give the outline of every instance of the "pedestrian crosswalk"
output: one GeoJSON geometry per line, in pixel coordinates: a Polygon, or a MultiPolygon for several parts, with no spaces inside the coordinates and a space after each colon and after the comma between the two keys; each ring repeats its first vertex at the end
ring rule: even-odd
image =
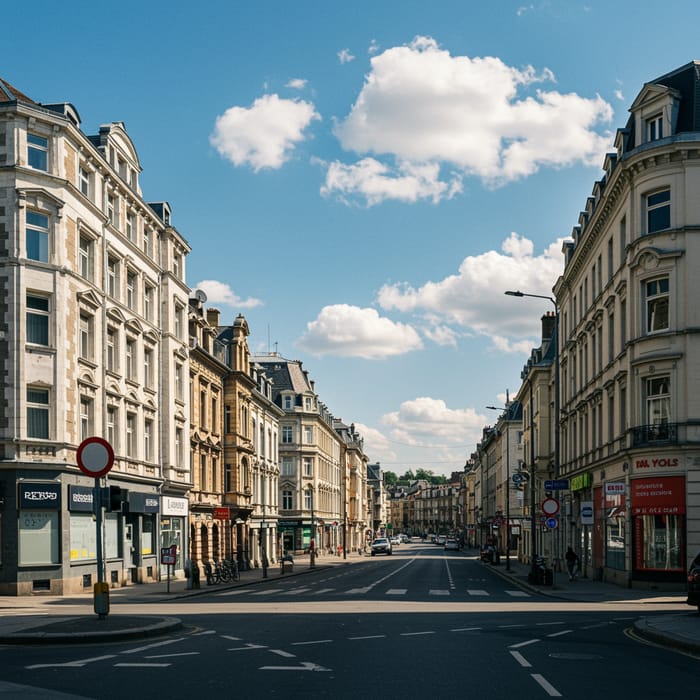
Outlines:
{"type": "MultiPolygon", "coordinates": [[[[399,588],[389,588],[382,591],[372,586],[348,589],[328,588],[315,589],[311,587],[307,587],[277,588],[266,588],[262,590],[252,590],[248,588],[239,588],[221,592],[220,596],[230,596],[249,595],[258,597],[278,595],[283,596],[345,595],[350,596],[364,595],[370,592],[395,598],[413,595],[426,592],[415,589],[399,588]]],[[[427,594],[432,597],[461,597],[466,596],[476,598],[485,598],[504,595],[515,598],[529,598],[531,594],[522,590],[507,590],[488,591],[484,589],[468,589],[462,590],[456,589],[428,589],[427,594]]]]}

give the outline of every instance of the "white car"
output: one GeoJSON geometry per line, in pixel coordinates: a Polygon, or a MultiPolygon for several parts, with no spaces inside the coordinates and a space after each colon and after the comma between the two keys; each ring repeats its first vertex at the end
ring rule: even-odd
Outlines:
{"type": "Polygon", "coordinates": [[[377,538],[372,542],[370,550],[371,556],[375,556],[377,554],[383,553],[388,555],[392,555],[392,545],[388,538],[377,538]]]}
{"type": "Polygon", "coordinates": [[[410,539],[407,534],[403,533],[402,532],[399,536],[401,543],[407,543],[411,540],[410,539]]]}
{"type": "Polygon", "coordinates": [[[393,536],[390,540],[392,545],[397,545],[397,546],[401,544],[401,540],[399,536],[398,535],[397,536],[393,536]]]}

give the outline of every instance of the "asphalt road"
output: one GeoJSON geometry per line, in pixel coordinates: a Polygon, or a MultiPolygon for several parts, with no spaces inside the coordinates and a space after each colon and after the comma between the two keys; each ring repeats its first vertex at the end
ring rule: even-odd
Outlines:
{"type": "Polygon", "coordinates": [[[633,621],[642,611],[631,603],[578,603],[556,600],[521,590],[464,554],[416,544],[399,548],[393,556],[369,558],[361,563],[250,587],[215,592],[192,599],[158,605],[158,613],[178,615],[186,625],[182,633],[159,639],[94,646],[1,647],[0,652],[0,697],[59,698],[54,692],[108,700],[127,697],[224,698],[453,698],[496,699],[564,697],[589,700],[593,695],[623,698],[682,698],[695,686],[700,670],[700,660],[638,641],[628,634],[633,621]]]}

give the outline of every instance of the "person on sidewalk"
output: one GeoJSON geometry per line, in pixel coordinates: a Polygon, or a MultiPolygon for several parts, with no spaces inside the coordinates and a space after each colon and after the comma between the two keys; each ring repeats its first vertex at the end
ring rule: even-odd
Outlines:
{"type": "Polygon", "coordinates": [[[569,581],[573,581],[576,578],[579,566],[579,558],[571,546],[569,546],[565,555],[566,563],[567,568],[569,577],[569,581]]]}

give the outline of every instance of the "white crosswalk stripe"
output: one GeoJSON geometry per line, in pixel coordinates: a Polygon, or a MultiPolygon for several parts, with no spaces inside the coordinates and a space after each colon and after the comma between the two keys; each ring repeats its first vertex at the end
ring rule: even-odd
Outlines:
{"type": "Polygon", "coordinates": [[[284,592],[283,595],[299,595],[303,593],[305,593],[311,590],[311,589],[307,587],[303,587],[301,588],[294,589],[287,591],[284,592]]]}
{"type": "Polygon", "coordinates": [[[404,595],[407,593],[407,589],[389,589],[386,591],[386,595],[404,595]]]}
{"type": "Polygon", "coordinates": [[[509,595],[513,597],[530,597],[530,594],[524,591],[520,590],[506,590],[505,592],[509,595]]]}
{"type": "Polygon", "coordinates": [[[487,596],[491,595],[486,591],[481,589],[469,589],[468,588],[467,593],[472,596],[487,596]]]}
{"type": "Polygon", "coordinates": [[[443,596],[447,596],[451,595],[449,590],[441,589],[430,589],[429,591],[429,595],[443,596]]]}

